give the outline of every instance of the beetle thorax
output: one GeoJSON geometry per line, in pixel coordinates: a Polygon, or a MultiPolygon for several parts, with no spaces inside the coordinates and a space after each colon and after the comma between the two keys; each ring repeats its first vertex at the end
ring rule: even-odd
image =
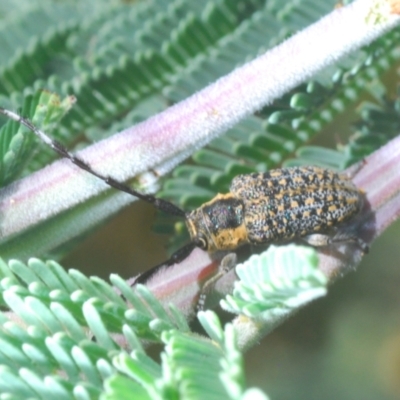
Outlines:
{"type": "Polygon", "coordinates": [[[209,252],[213,252],[219,250],[232,250],[248,242],[247,231],[244,222],[244,216],[245,212],[243,202],[235,197],[230,193],[224,195],[218,194],[215,198],[193,211],[187,214],[186,218],[186,223],[192,240],[197,244],[203,244],[205,241],[205,246],[200,246],[209,252]]]}

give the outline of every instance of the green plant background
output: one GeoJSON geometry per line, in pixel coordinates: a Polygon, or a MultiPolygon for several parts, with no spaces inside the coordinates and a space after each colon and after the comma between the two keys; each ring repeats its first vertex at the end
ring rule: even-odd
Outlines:
{"type": "MultiPolygon", "coordinates": [[[[4,1],[0,5],[1,24],[0,45],[0,104],[11,109],[22,107],[24,97],[42,87],[61,95],[75,94],[79,102],[50,133],[72,149],[77,149],[143,119],[182,99],[331,11],[336,2],[288,1],[283,8],[280,1],[212,1],[201,3],[194,1],[151,2],[67,1],[4,1]],[[192,37],[202,37],[203,32],[211,32],[203,41],[195,42],[192,37]]],[[[400,125],[397,86],[398,50],[396,46],[400,34],[398,30],[391,32],[368,47],[320,73],[313,82],[309,82],[235,127],[228,133],[197,153],[185,164],[177,168],[164,184],[160,194],[190,210],[218,191],[226,191],[230,180],[236,173],[301,163],[310,163],[342,168],[362,158],[397,134],[400,125]]],[[[334,285],[326,298],[303,310],[246,355],[248,383],[263,388],[274,399],[396,399],[400,397],[400,343],[398,249],[399,225],[395,224],[374,244],[357,271],[334,285]]],[[[154,208],[145,204],[135,203],[87,238],[87,231],[61,251],[66,255],[63,264],[80,270],[87,274],[107,277],[111,271],[129,277],[137,273],[133,267],[143,270],[165,259],[167,240],[174,249],[184,238],[169,228],[175,223],[159,218],[154,222],[154,208]],[[173,234],[172,241],[151,231],[154,223],[158,232],[173,234]]],[[[56,157],[39,142],[27,153],[22,153],[16,166],[4,179],[5,184],[45,165],[56,157]]],[[[2,142],[3,158],[7,151],[6,143],[2,142]]]]}

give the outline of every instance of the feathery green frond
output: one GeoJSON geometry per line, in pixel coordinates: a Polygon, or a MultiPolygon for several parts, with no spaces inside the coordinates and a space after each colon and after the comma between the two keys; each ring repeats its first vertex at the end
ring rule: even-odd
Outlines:
{"type": "MultiPolygon", "coordinates": [[[[0,186],[4,186],[15,178],[32,159],[36,148],[43,145],[42,143],[38,144],[38,142],[34,135],[28,129],[17,122],[9,120],[0,130],[0,186]]],[[[30,119],[34,125],[44,127],[42,128],[50,133],[52,129],[71,108],[75,100],[71,95],[61,100],[58,96],[47,91],[40,91],[33,95],[26,97],[22,107],[21,114],[30,119]]]]}
{"type": "Polygon", "coordinates": [[[268,250],[260,255],[253,255],[246,261],[236,267],[236,272],[240,279],[235,285],[233,294],[221,302],[222,307],[228,311],[260,320],[274,323],[277,317],[280,318],[293,308],[298,308],[312,300],[326,294],[326,286],[328,281],[325,275],[318,270],[318,258],[314,249],[302,246],[289,245],[282,247],[270,246],[268,250]]]}
{"type": "Polygon", "coordinates": [[[176,309],[170,315],[143,286],[137,286],[133,292],[122,279],[114,275],[112,279],[116,289],[97,278],[87,278],[76,271],[67,272],[56,262],[44,263],[37,259],[31,259],[28,265],[15,261],[8,263],[0,262],[0,297],[2,305],[9,308],[10,312],[1,314],[0,347],[0,362],[2,370],[0,389],[3,394],[20,397],[47,397],[57,395],[69,400],[78,394],[92,398],[131,398],[133,389],[136,398],[174,398],[178,395],[182,398],[217,398],[242,399],[247,395],[244,378],[242,357],[236,346],[235,332],[229,324],[224,329],[214,312],[201,312],[200,320],[212,339],[202,337],[190,332],[184,319],[176,309]],[[163,342],[165,347],[160,364],[148,356],[138,338],[163,342]],[[121,289],[124,299],[116,290],[121,289]]]}
{"type": "MultiPolygon", "coordinates": [[[[165,350],[161,357],[161,368],[139,351],[130,357],[124,353],[114,358],[114,364],[120,373],[110,378],[106,384],[107,392],[103,399],[127,399],[131,397],[131,390],[136,390],[136,382],[140,383],[147,390],[143,394],[141,388],[138,393],[139,398],[148,399],[171,399],[175,398],[196,399],[206,398],[211,399],[243,399],[256,389],[245,390],[245,382],[243,372],[243,362],[241,354],[237,349],[234,330],[229,324],[223,329],[215,314],[211,312],[202,312],[200,319],[204,326],[209,328],[212,324],[217,331],[218,341],[213,341],[209,339],[174,330],[166,331],[163,335],[165,350]],[[144,363],[148,366],[146,372],[138,365],[144,363]]],[[[258,394],[260,399],[268,399],[259,390],[258,394]]]]}

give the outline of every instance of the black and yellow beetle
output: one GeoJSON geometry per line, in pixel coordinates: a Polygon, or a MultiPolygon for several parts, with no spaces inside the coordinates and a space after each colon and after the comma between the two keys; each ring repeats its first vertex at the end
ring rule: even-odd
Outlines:
{"type": "MultiPolygon", "coordinates": [[[[168,266],[181,261],[188,256],[195,246],[212,253],[218,251],[232,251],[245,244],[257,245],[302,238],[314,245],[328,244],[337,227],[357,215],[363,206],[363,192],[356,187],[347,175],[323,168],[312,166],[275,169],[264,173],[256,173],[238,176],[233,179],[228,194],[220,194],[191,212],[186,212],[168,201],[138,192],[123,183],[94,171],[87,162],[71,153],[62,145],[37,128],[28,120],[11,111],[0,108],[0,112],[30,129],[45,143],[61,156],[68,159],[77,166],[102,180],[110,186],[139,198],[154,205],[159,210],[184,218],[191,238],[189,243],[172,255],[168,261],[140,275],[134,283],[145,283],[160,267],[168,266]]],[[[340,241],[356,241],[365,252],[368,246],[352,234],[340,236],[340,241]]]]}

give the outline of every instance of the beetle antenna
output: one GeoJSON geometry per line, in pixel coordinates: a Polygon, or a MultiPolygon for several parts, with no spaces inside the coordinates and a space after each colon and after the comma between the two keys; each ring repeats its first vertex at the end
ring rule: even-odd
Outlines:
{"type": "Polygon", "coordinates": [[[194,241],[188,243],[179,249],[174,253],[172,255],[168,260],[142,273],[136,278],[132,284],[132,286],[138,284],[146,284],[150,278],[154,276],[158,272],[164,268],[167,268],[175,264],[177,264],[186,259],[197,245],[194,241]]]}
{"type": "Polygon", "coordinates": [[[74,164],[103,181],[108,185],[118,190],[129,194],[154,205],[158,209],[172,215],[183,217],[185,217],[185,211],[168,201],[146,194],[141,193],[123,183],[118,181],[111,177],[102,174],[92,169],[90,165],[79,157],[68,151],[67,148],[57,141],[51,138],[44,132],[35,126],[32,122],[16,113],[0,107],[0,113],[13,120],[25,126],[39,137],[42,142],[43,142],[55,151],[59,155],[64,158],[68,159],[74,164]]]}

